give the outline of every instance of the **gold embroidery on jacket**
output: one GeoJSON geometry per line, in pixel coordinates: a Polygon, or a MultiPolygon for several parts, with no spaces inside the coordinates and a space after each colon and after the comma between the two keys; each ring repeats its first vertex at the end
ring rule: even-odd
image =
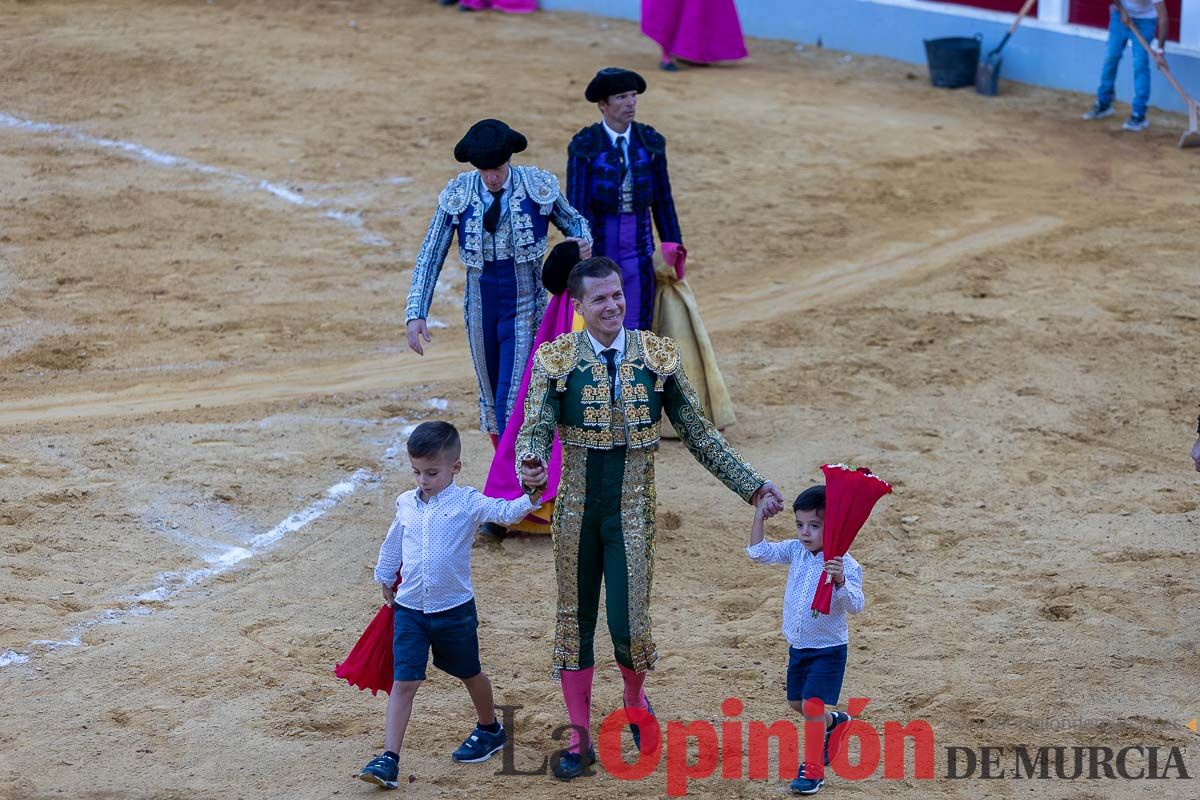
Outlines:
{"type": "Polygon", "coordinates": [[[654,667],[658,656],[651,632],[651,622],[649,610],[656,531],[656,494],[654,484],[654,451],[649,449],[629,449],[626,456],[621,501],[621,524],[626,558],[628,593],[627,597],[630,635],[630,657],[634,671],[643,671],[654,667]]]}
{"type": "Polygon", "coordinates": [[[552,529],[553,545],[557,582],[557,606],[555,636],[552,653],[553,675],[558,678],[562,669],[579,669],[580,649],[578,564],[580,541],[585,503],[587,448],[575,446],[564,446],[562,475],[556,499],[552,529]]]}

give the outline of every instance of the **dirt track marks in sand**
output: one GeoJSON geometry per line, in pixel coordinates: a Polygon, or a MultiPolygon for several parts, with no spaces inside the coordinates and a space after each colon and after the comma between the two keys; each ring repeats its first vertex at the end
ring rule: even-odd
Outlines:
{"type": "MultiPolygon", "coordinates": [[[[398,385],[433,380],[463,365],[465,354],[446,349],[416,360],[406,354],[296,368],[275,372],[255,372],[173,383],[140,384],[106,393],[79,393],[0,404],[0,427],[76,419],[132,416],[204,407],[237,406],[301,398],[314,395],[385,389],[398,385]]],[[[777,283],[749,292],[745,300],[766,313],[772,305],[779,307],[846,301],[885,283],[910,283],[966,257],[1055,230],[1063,221],[1055,217],[1040,215],[1002,224],[990,222],[957,229],[931,243],[895,245],[855,263],[839,262],[783,286],[777,283]]],[[[715,323],[728,313],[717,312],[711,320],[715,323]]]]}
{"type": "Polygon", "coordinates": [[[219,375],[209,379],[170,383],[139,384],[107,393],[80,393],[0,404],[0,427],[88,418],[134,416],[204,407],[232,406],[289,400],[323,394],[386,389],[400,384],[433,380],[455,368],[463,356],[447,349],[419,360],[409,358],[402,363],[396,354],[350,362],[335,362],[280,371],[219,375]]]}
{"type": "Polygon", "coordinates": [[[910,283],[967,256],[977,255],[1017,241],[1048,233],[1064,223],[1060,218],[1040,215],[1002,224],[990,221],[967,230],[959,229],[931,243],[904,243],[856,262],[839,262],[799,279],[787,282],[777,281],[772,285],[749,291],[744,300],[749,304],[765,302],[774,304],[785,303],[789,306],[821,304],[843,301],[878,288],[883,283],[901,284],[910,283]]]}

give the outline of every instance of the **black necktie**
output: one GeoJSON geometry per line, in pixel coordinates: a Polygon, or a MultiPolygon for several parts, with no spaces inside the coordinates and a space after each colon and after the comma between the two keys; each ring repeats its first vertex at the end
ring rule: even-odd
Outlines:
{"type": "Polygon", "coordinates": [[[602,351],[602,355],[604,356],[607,366],[610,382],[610,400],[615,403],[616,399],[616,356],[617,350],[614,348],[609,348],[602,351]]]}
{"type": "Polygon", "coordinates": [[[623,181],[627,168],[627,162],[625,148],[625,137],[621,135],[616,138],[616,144],[618,156],[618,164],[621,178],[623,181]]]}
{"type": "Polygon", "coordinates": [[[485,213],[483,219],[483,227],[489,234],[494,234],[497,228],[501,215],[501,199],[504,189],[497,191],[488,191],[492,195],[493,201],[485,213]]]}

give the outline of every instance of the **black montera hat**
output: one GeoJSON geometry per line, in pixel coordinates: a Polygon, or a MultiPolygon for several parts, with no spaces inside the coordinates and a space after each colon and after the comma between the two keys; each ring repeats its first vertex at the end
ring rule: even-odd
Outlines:
{"type": "Polygon", "coordinates": [[[556,245],[551,251],[542,268],[542,282],[545,288],[552,294],[556,295],[561,294],[567,290],[568,277],[572,268],[581,260],[578,242],[572,241],[563,241],[556,245]]]}
{"type": "Polygon", "coordinates": [[[527,138],[499,120],[493,119],[484,119],[474,124],[457,144],[454,149],[454,155],[457,161],[464,163],[468,162],[480,169],[495,169],[508,162],[513,154],[524,151],[527,146],[527,138]]]}
{"type": "Polygon", "coordinates": [[[635,90],[639,94],[646,92],[647,85],[644,79],[637,73],[623,68],[613,67],[606,67],[597,72],[586,88],[585,97],[588,102],[600,102],[613,95],[635,90]]]}

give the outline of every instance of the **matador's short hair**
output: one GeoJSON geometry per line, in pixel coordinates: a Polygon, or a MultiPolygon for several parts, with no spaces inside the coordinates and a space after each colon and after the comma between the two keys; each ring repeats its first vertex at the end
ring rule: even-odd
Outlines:
{"type": "Polygon", "coordinates": [[[584,278],[603,279],[613,274],[620,276],[620,268],[611,258],[601,256],[582,260],[572,268],[568,277],[567,286],[569,296],[574,299],[582,299],[583,287],[584,278]]]}

